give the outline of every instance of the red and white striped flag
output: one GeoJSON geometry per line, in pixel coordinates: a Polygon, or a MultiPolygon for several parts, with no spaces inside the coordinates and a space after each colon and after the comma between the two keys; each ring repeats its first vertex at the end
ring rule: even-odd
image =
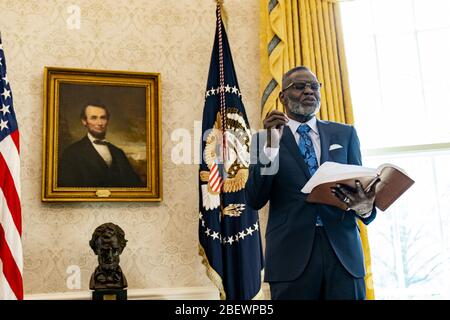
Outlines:
{"type": "Polygon", "coordinates": [[[219,167],[216,163],[216,161],[214,161],[211,166],[209,177],[209,184],[213,192],[219,193],[220,190],[223,183],[223,181],[219,171],[219,167]]]}
{"type": "Polygon", "coordinates": [[[23,283],[22,279],[23,261],[21,236],[22,232],[21,204],[20,203],[20,168],[19,145],[19,131],[13,107],[13,99],[6,72],[6,63],[2,43],[0,37],[0,300],[9,299],[23,299],[23,283]]]}

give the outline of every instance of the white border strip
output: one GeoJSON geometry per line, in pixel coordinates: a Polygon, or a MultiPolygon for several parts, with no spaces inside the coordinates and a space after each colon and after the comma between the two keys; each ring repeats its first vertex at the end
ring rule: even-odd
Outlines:
{"type": "MultiPolygon", "coordinates": [[[[183,287],[181,288],[165,288],[143,289],[129,289],[127,293],[129,300],[219,300],[219,291],[214,287],[183,287]]],[[[24,299],[27,300],[91,300],[91,291],[79,291],[77,292],[67,292],[25,295],[24,299]]]]}
{"type": "MultiPolygon", "coordinates": [[[[128,289],[128,299],[131,300],[219,300],[219,291],[214,287],[179,287],[175,288],[164,288],[142,289],[128,289]]],[[[24,300],[91,300],[91,291],[78,291],[76,292],[62,292],[56,293],[34,294],[25,295],[24,300]]],[[[270,299],[270,290],[267,283],[263,283],[262,287],[265,299],[270,299]]]]}

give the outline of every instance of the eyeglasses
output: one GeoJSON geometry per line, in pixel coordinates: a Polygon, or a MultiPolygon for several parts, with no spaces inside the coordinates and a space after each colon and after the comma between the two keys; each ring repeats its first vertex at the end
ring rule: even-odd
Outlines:
{"type": "Polygon", "coordinates": [[[300,91],[302,91],[306,89],[306,87],[310,87],[312,91],[319,91],[322,85],[322,83],[318,82],[297,82],[295,83],[293,82],[290,84],[285,88],[281,91],[283,92],[287,90],[292,87],[297,90],[300,91]]]}

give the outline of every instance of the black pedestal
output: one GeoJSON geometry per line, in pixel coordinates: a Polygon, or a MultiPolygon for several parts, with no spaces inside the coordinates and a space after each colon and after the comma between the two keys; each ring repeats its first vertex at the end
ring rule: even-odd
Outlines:
{"type": "Polygon", "coordinates": [[[127,290],[117,289],[105,289],[103,290],[96,290],[92,292],[92,300],[127,300],[127,290]]]}

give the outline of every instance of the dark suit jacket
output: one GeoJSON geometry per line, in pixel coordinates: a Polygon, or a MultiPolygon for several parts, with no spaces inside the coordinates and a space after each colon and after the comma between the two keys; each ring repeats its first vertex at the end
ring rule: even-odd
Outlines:
{"type": "MultiPolygon", "coordinates": [[[[363,277],[365,273],[362,247],[356,215],[353,211],[347,212],[331,206],[309,203],[305,201],[307,195],[303,194],[301,190],[310,177],[309,170],[300,153],[294,137],[289,127],[284,126],[278,155],[274,162],[279,161],[279,167],[277,173],[272,175],[261,175],[261,169],[265,168],[269,162],[262,149],[265,143],[264,134],[257,135],[252,141],[252,155],[257,155],[257,159],[253,158],[246,187],[246,195],[248,203],[255,209],[259,210],[270,200],[269,216],[266,233],[265,272],[265,281],[290,281],[299,277],[304,270],[310,257],[316,228],[315,224],[317,215],[322,219],[325,231],[338,258],[347,271],[355,277],[363,277]]],[[[352,126],[317,120],[321,144],[321,162],[332,161],[347,164],[361,165],[361,157],[359,141],[355,130],[352,126]],[[342,148],[329,151],[329,147],[334,144],[340,144],[342,148]]],[[[375,208],[370,217],[362,220],[366,225],[375,218],[376,214],[375,208]]]]}
{"type": "Polygon", "coordinates": [[[144,186],[138,175],[133,170],[125,154],[122,150],[111,144],[108,145],[112,158],[112,163],[109,168],[106,163],[100,155],[95,149],[87,136],[71,145],[64,151],[59,163],[58,187],[140,187],[144,186]]]}

